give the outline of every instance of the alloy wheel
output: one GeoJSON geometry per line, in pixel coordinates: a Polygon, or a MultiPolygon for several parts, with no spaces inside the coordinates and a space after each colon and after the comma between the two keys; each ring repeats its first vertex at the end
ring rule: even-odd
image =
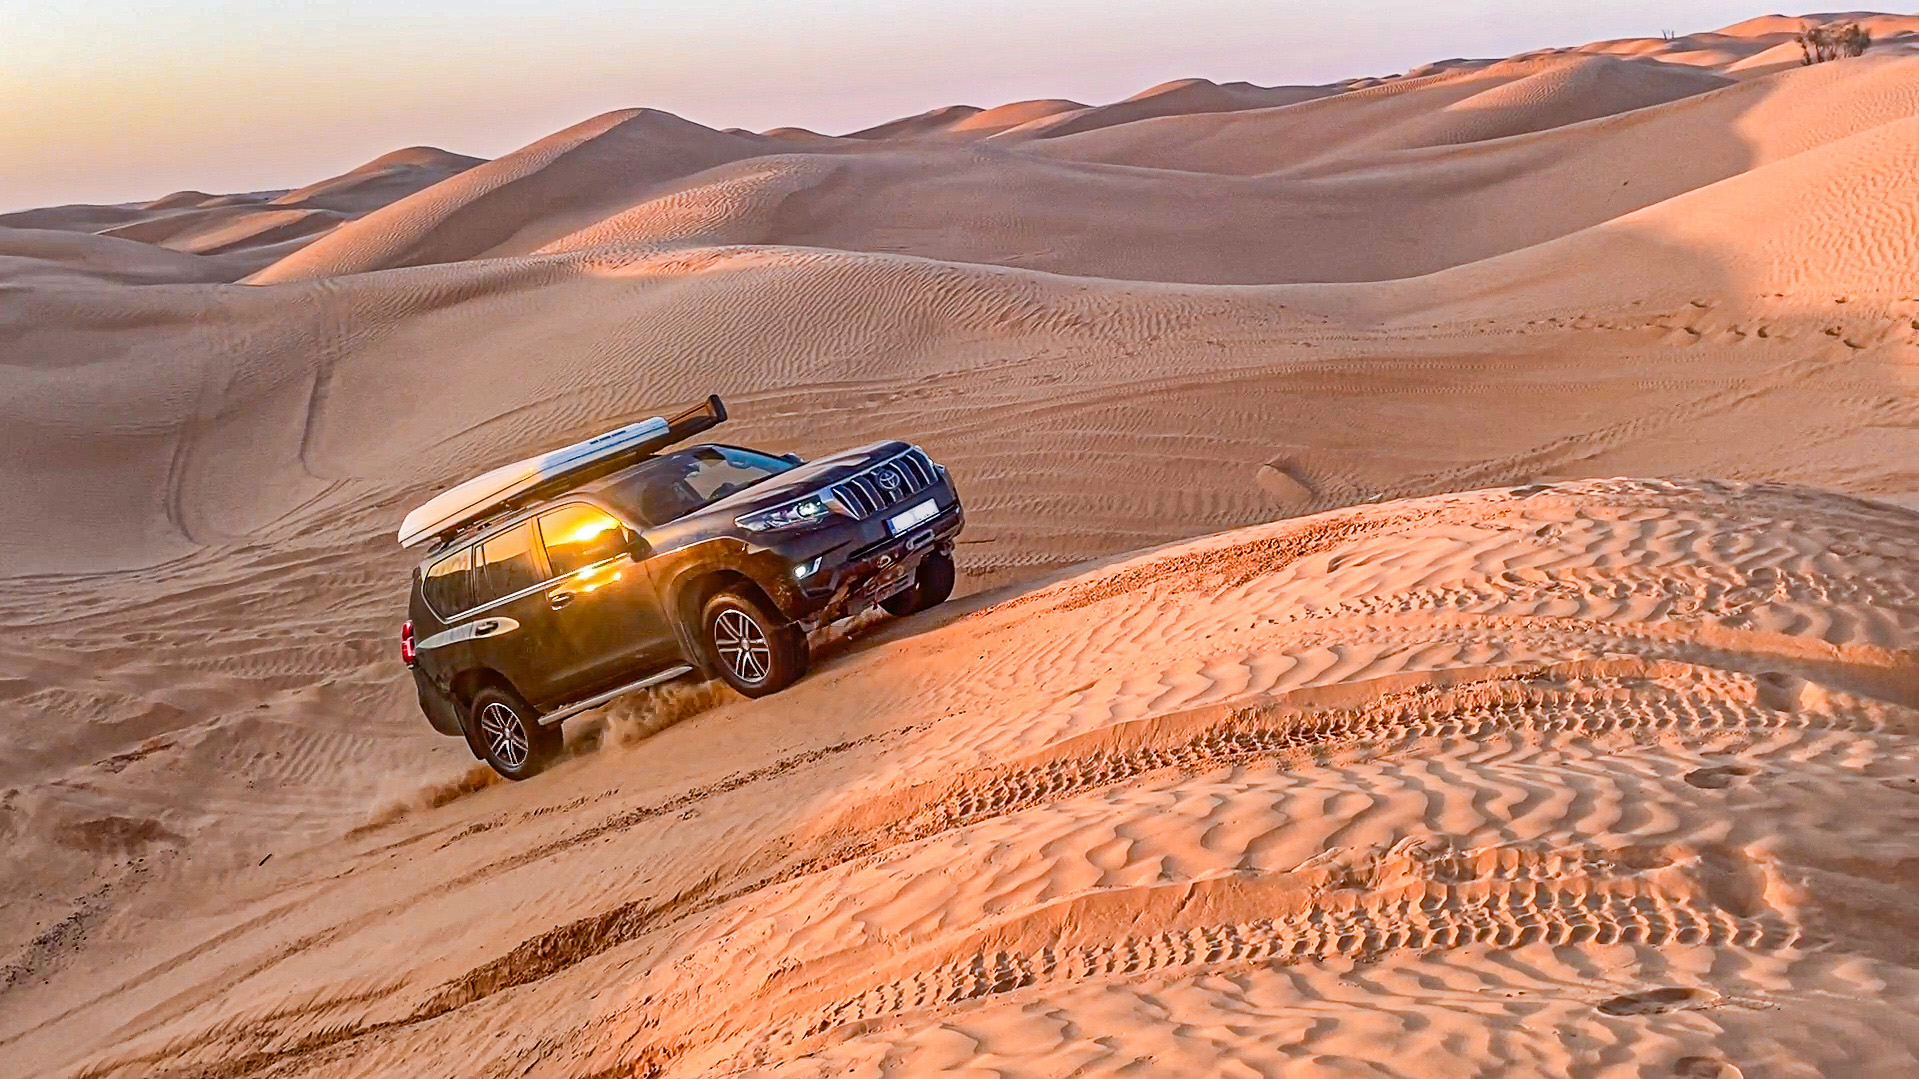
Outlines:
{"type": "Polygon", "coordinates": [[[528,733],[519,715],[504,703],[494,701],[486,704],[480,715],[480,733],[494,758],[509,769],[516,770],[523,766],[529,756],[530,744],[528,733]]]}
{"type": "Polygon", "coordinates": [[[713,637],[715,650],[736,676],[748,684],[762,681],[771,670],[772,648],[765,631],[746,612],[736,609],[725,609],[716,614],[713,624],[713,637]]]}

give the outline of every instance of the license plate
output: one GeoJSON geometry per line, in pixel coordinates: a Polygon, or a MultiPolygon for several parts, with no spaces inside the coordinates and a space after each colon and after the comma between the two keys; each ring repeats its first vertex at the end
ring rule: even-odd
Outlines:
{"type": "Polygon", "coordinates": [[[887,524],[890,533],[897,536],[937,516],[938,510],[936,500],[929,499],[902,512],[888,519],[887,524]]]}

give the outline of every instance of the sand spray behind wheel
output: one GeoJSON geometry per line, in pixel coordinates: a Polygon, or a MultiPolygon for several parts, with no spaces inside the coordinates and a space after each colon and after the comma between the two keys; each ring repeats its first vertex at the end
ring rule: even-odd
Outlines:
{"type": "MultiPolygon", "coordinates": [[[[722,681],[684,679],[619,697],[605,707],[576,718],[567,724],[566,757],[571,758],[608,750],[627,750],[676,724],[717,707],[744,699],[722,681]]],[[[457,772],[424,780],[412,779],[397,783],[377,797],[366,821],[354,831],[385,825],[412,814],[441,806],[504,781],[483,763],[477,762],[457,772]]],[[[811,639],[816,664],[839,655],[875,627],[888,620],[875,609],[817,630],[811,639]]]]}
{"type": "MultiPolygon", "coordinates": [[[[698,681],[683,679],[617,698],[586,722],[574,723],[568,733],[568,755],[575,756],[608,748],[627,749],[676,724],[717,707],[745,699],[720,680],[698,681]]],[[[887,621],[878,610],[871,610],[815,631],[811,638],[810,648],[815,666],[838,655],[876,625],[887,621]]]]}
{"type": "Polygon", "coordinates": [[[395,776],[374,800],[365,822],[349,831],[349,835],[380,827],[416,813],[446,805],[465,796],[507,781],[482,762],[473,762],[454,772],[427,778],[395,776]]]}
{"type": "Polygon", "coordinates": [[[679,722],[726,703],[743,699],[722,681],[712,680],[703,682],[677,681],[617,698],[598,713],[602,717],[597,722],[580,724],[579,734],[568,738],[568,753],[575,755],[602,749],[626,749],[679,722]]]}
{"type": "MultiPolygon", "coordinates": [[[[581,756],[607,749],[626,749],[679,722],[739,697],[721,681],[677,682],[621,697],[601,710],[579,717],[567,725],[566,758],[581,756]]],[[[366,820],[352,831],[376,828],[420,812],[446,805],[467,795],[507,781],[482,762],[472,761],[456,771],[430,777],[395,777],[376,798],[366,820]]]]}

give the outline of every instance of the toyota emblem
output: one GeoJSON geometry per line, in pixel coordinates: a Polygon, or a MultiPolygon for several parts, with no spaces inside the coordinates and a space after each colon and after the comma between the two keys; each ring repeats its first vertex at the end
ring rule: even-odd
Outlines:
{"type": "Polygon", "coordinates": [[[897,494],[901,487],[901,479],[892,469],[886,468],[878,471],[876,475],[877,481],[882,489],[889,495],[897,494]]]}

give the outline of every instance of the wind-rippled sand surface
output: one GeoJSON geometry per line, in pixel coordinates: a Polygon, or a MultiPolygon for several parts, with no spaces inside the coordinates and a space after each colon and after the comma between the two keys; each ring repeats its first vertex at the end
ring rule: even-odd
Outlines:
{"type": "Polygon", "coordinates": [[[930,112],[851,137],[714,131],[653,111],[608,114],[489,163],[417,147],[298,190],[0,216],[1,724],[12,748],[0,770],[0,1073],[57,1076],[688,1076],[712,1074],[1886,1076],[1919,1072],[1919,513],[1919,54],[1904,42],[1919,20],[1876,17],[1866,57],[1801,69],[1785,18],[1667,42],[1633,40],[1317,88],[1173,83],[1112,106],[1052,101],[930,112]],[[868,620],[817,638],[814,675],[762,702],[685,684],[569,724],[572,758],[532,783],[500,784],[421,720],[394,651],[410,557],[391,541],[399,516],[447,482],[716,390],[731,403],[728,440],[814,454],[879,437],[911,437],[950,466],[968,503],[963,599],[909,621],[868,620]]]}

